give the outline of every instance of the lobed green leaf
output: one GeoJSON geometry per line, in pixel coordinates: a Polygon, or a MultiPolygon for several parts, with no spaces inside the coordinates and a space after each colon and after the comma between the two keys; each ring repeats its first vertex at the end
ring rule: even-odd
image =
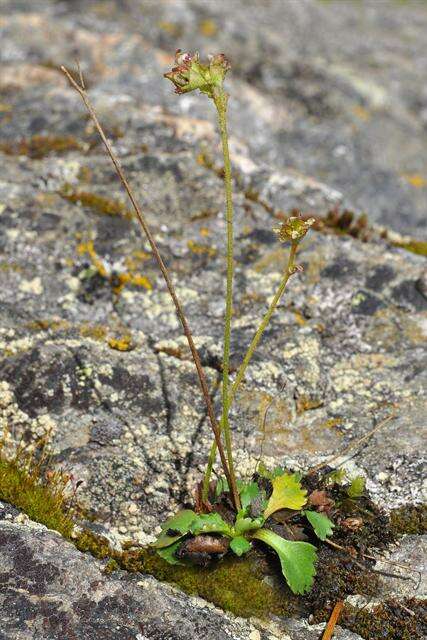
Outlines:
{"type": "Polygon", "coordinates": [[[191,525],[197,516],[195,512],[191,510],[183,510],[168,519],[161,525],[162,532],[152,546],[156,548],[162,548],[167,547],[181,538],[186,534],[190,532],[191,525]]]}
{"type": "Polygon", "coordinates": [[[265,520],[274,512],[285,508],[299,510],[307,501],[307,491],[301,487],[299,477],[294,474],[284,474],[272,479],[273,491],[264,513],[265,520]]]}
{"type": "Polygon", "coordinates": [[[305,511],[304,514],[312,526],[315,533],[318,538],[323,541],[329,536],[333,535],[333,527],[335,526],[331,520],[325,515],[321,513],[314,511],[305,511]]]}
{"type": "Polygon", "coordinates": [[[170,564],[175,564],[173,565],[181,564],[185,564],[175,557],[175,552],[182,542],[179,540],[167,547],[157,549],[157,554],[170,564]]]}
{"type": "Polygon", "coordinates": [[[260,529],[251,535],[252,537],[262,541],[270,546],[275,550],[279,557],[283,574],[292,592],[296,594],[303,594],[310,590],[313,583],[315,572],[315,562],[317,557],[316,548],[311,544],[304,542],[286,540],[270,530],[264,529],[260,529]]]}
{"type": "Polygon", "coordinates": [[[206,533],[219,533],[232,538],[232,527],[225,522],[218,513],[214,512],[213,513],[196,515],[190,526],[189,531],[194,535],[206,533]]]}
{"type": "Polygon", "coordinates": [[[365,486],[366,482],[365,478],[360,475],[353,478],[350,485],[347,489],[347,495],[351,498],[358,498],[362,496],[365,490],[365,486]]]}

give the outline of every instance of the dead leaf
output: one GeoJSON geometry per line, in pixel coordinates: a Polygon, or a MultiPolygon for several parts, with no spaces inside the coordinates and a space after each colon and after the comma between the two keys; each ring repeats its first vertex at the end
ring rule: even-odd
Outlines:
{"type": "Polygon", "coordinates": [[[314,490],[308,497],[308,501],[309,505],[316,507],[319,512],[326,511],[330,510],[334,504],[334,500],[329,497],[328,493],[324,490],[314,490]]]}

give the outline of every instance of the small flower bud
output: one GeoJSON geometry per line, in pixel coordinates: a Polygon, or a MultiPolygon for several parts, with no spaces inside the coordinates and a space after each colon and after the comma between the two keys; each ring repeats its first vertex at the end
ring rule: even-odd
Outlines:
{"type": "Polygon", "coordinates": [[[184,53],[177,49],[175,56],[176,66],[169,72],[163,76],[172,81],[175,86],[175,92],[179,94],[186,93],[198,89],[213,98],[215,88],[222,88],[226,72],[230,69],[230,65],[224,54],[218,54],[209,56],[209,64],[203,64],[199,62],[199,53],[184,53]]]}
{"type": "Polygon", "coordinates": [[[284,242],[289,241],[297,243],[304,237],[309,229],[314,223],[316,219],[310,218],[304,221],[301,217],[291,216],[278,228],[274,229],[274,231],[278,236],[279,242],[284,242]]]}

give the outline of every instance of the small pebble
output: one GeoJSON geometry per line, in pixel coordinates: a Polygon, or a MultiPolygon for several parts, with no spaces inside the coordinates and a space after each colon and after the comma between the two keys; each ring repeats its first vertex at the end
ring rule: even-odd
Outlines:
{"type": "Polygon", "coordinates": [[[385,483],[389,478],[390,477],[388,473],[384,472],[379,472],[376,477],[377,477],[378,481],[382,483],[385,483]]]}

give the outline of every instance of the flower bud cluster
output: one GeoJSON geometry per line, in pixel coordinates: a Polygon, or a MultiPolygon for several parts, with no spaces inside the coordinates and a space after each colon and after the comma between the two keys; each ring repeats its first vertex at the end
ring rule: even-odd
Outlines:
{"type": "Polygon", "coordinates": [[[177,50],[175,57],[176,66],[168,73],[163,76],[172,81],[175,86],[175,92],[179,94],[190,92],[197,89],[213,98],[216,89],[222,89],[223,82],[226,74],[230,68],[230,64],[224,54],[218,54],[209,56],[208,64],[201,64],[198,53],[181,52],[181,50],[177,50]]]}

